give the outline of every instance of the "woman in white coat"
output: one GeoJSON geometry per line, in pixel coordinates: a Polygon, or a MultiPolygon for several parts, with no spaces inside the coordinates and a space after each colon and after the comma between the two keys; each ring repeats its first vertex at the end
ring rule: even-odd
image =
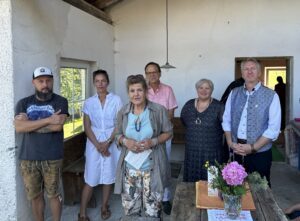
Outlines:
{"type": "Polygon", "coordinates": [[[112,185],[115,181],[115,172],[120,153],[115,143],[113,142],[114,138],[114,131],[117,113],[122,106],[122,103],[120,97],[108,91],[109,79],[107,72],[104,70],[98,70],[93,73],[93,82],[97,92],[96,94],[85,101],[83,109],[84,115],[84,129],[87,136],[86,150],[85,154],[86,160],[84,176],[85,184],[82,192],[80,212],[78,215],[78,221],[90,221],[86,213],[87,204],[91,197],[94,187],[102,183],[102,197],[101,216],[103,220],[110,218],[111,213],[108,202],[112,189],[112,185]]]}

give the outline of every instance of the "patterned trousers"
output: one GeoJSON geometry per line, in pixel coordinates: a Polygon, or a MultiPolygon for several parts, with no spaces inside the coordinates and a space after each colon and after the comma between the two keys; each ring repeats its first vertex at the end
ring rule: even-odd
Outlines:
{"type": "Polygon", "coordinates": [[[125,216],[141,216],[142,209],[144,210],[145,216],[150,217],[160,217],[162,205],[161,206],[162,197],[162,193],[152,192],[150,188],[150,171],[143,171],[132,169],[127,168],[126,170],[124,186],[124,191],[121,195],[122,199],[122,204],[125,211],[125,216]]]}

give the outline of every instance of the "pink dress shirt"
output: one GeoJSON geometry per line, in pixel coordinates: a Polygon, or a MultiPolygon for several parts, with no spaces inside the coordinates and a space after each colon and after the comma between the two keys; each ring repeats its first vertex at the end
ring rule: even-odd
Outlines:
{"type": "Polygon", "coordinates": [[[172,109],[176,109],[178,107],[174,93],[171,87],[160,82],[159,87],[155,92],[151,87],[149,87],[147,96],[149,100],[155,103],[161,104],[162,105],[168,110],[172,109]]]}

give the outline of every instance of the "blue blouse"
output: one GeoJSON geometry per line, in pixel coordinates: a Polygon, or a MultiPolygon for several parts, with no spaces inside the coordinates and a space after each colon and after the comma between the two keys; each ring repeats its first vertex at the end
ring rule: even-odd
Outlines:
{"type": "MultiPolygon", "coordinates": [[[[150,139],[153,135],[153,131],[150,120],[149,115],[149,110],[147,107],[142,113],[138,115],[134,114],[131,111],[128,115],[128,123],[126,128],[125,135],[127,138],[136,140],[137,141],[142,141],[146,139],[150,139]],[[141,123],[142,124],[136,123],[136,122],[138,118],[141,123]]],[[[152,165],[152,153],[151,153],[142,165],[140,169],[141,170],[148,170],[152,165]]],[[[126,163],[126,167],[130,168],[131,169],[136,169],[128,163],[126,163]]]]}

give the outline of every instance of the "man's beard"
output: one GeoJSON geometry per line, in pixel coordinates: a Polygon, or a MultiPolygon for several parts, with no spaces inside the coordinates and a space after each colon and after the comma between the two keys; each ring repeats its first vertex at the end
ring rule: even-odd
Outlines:
{"type": "Polygon", "coordinates": [[[35,90],[35,93],[38,99],[45,101],[50,100],[52,98],[52,94],[53,94],[52,90],[48,89],[48,92],[44,93],[46,92],[42,92],[35,90]]]}

